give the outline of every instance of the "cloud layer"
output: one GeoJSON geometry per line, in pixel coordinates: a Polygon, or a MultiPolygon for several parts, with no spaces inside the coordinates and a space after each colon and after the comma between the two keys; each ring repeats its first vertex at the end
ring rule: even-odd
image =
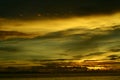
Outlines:
{"type": "Polygon", "coordinates": [[[86,29],[88,28],[75,28],[64,30],[53,32],[48,33],[48,34],[28,39],[29,38],[20,38],[4,40],[1,40],[0,45],[0,59],[3,60],[37,60],[56,59],[73,59],[88,60],[86,59],[93,60],[120,60],[119,56],[120,56],[120,34],[120,26],[118,25],[114,26],[112,26],[104,28],[86,29]]]}

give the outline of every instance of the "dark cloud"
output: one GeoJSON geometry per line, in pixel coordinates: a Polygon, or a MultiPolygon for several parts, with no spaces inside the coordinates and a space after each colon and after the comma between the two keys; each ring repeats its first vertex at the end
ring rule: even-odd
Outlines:
{"type": "Polygon", "coordinates": [[[111,47],[110,48],[108,51],[111,52],[120,52],[120,45],[119,44],[111,47]]]}
{"type": "Polygon", "coordinates": [[[116,55],[111,55],[107,57],[111,60],[115,60],[120,59],[120,56],[116,55]]]}
{"type": "Polygon", "coordinates": [[[89,29],[79,28],[75,28],[73,29],[69,29],[55,32],[51,32],[43,36],[39,36],[34,39],[48,39],[61,38],[70,37],[74,37],[82,35],[82,36],[86,34],[87,31],[88,33],[89,29]],[[78,32],[78,34],[72,35],[77,32],[78,32]]]}
{"type": "Polygon", "coordinates": [[[8,52],[12,53],[10,52],[20,52],[21,51],[20,48],[15,47],[11,46],[0,46],[0,51],[8,52]]]}
{"type": "Polygon", "coordinates": [[[107,53],[105,52],[96,52],[94,53],[90,53],[87,55],[84,56],[89,56],[100,55],[107,53]]]}
{"type": "Polygon", "coordinates": [[[86,56],[79,55],[75,55],[74,57],[73,55],[73,59],[81,59],[86,56]]]}
{"type": "Polygon", "coordinates": [[[44,40],[45,39],[47,40],[52,39],[50,40],[55,39],[63,41],[64,42],[58,45],[59,47],[64,49],[67,52],[59,55],[63,56],[70,55],[75,59],[78,59],[92,56],[103,55],[106,53],[110,52],[110,51],[114,52],[118,52],[119,51],[119,47],[117,47],[119,43],[120,35],[119,37],[120,33],[120,26],[118,25],[115,26],[107,27],[106,30],[102,30],[101,28],[91,29],[93,30],[89,29],[85,29],[79,28],[71,29],[55,32],[49,33],[43,36],[41,36],[34,38],[35,40],[38,39],[36,40],[42,39],[44,40]],[[106,47],[105,52],[104,50],[102,51],[99,50],[100,48],[107,46],[106,47]],[[73,54],[74,53],[76,54],[73,54]]]}
{"type": "MultiPolygon", "coordinates": [[[[75,36],[78,38],[72,38],[74,39],[70,42],[65,43],[64,46],[65,49],[68,49],[68,51],[78,51],[92,49],[99,47],[98,48],[103,45],[105,45],[109,43],[108,41],[111,40],[117,40],[115,39],[119,40],[120,38],[119,34],[120,36],[120,28],[118,25],[117,28],[114,28],[114,25],[112,28],[114,29],[106,31],[105,32],[107,32],[109,34],[95,34],[99,31],[104,32],[98,29],[91,30],[89,33],[87,30],[85,34],[79,34],[71,35],[75,37],[75,36]],[[86,39],[82,39],[82,37],[86,37],[86,39]]],[[[111,42],[111,43],[115,43],[113,42],[115,41],[111,42]]]]}
{"type": "MultiPolygon", "coordinates": [[[[24,39],[22,40],[18,38],[16,39],[8,40],[4,40],[0,42],[0,51],[2,51],[4,53],[10,53],[15,52],[17,53],[14,57],[17,55],[18,57],[21,56],[20,58],[22,59],[25,58],[30,60],[31,59],[80,59],[84,58],[84,59],[88,57],[89,58],[93,58],[97,56],[97,55],[100,56],[104,57],[104,53],[106,58],[112,60],[117,58],[115,57],[108,57],[110,51],[110,56],[112,54],[114,54],[114,52],[118,52],[119,51],[120,37],[120,26],[119,25],[115,26],[108,27],[105,29],[98,28],[94,29],[76,29],[78,28],[65,30],[55,32],[51,32],[43,36],[39,36],[34,38],[28,39],[24,39]],[[112,50],[113,53],[111,53],[112,50]]],[[[3,55],[0,57],[4,57],[3,55]]],[[[16,35],[16,32],[15,33],[16,35]]]]}
{"type": "Polygon", "coordinates": [[[116,52],[120,52],[120,48],[116,49],[112,49],[109,51],[116,52]]]}
{"type": "MultiPolygon", "coordinates": [[[[91,50],[96,49],[103,45],[107,45],[108,43],[108,45],[113,43],[117,43],[117,44],[119,43],[120,33],[120,26],[118,25],[114,26],[113,26],[104,31],[105,30],[101,30],[101,28],[97,28],[92,30],[88,29],[79,29],[81,28],[77,29],[79,28],[65,30],[56,32],[49,33],[43,36],[40,36],[33,39],[58,39],[62,38],[67,40],[71,40],[66,42],[62,44],[61,43],[62,48],[63,48],[68,52],[72,51],[76,51],[91,50]],[[109,42],[109,40],[116,40],[119,42],[114,42],[116,41],[109,42]]],[[[115,50],[112,51],[118,51],[119,49],[115,50]]],[[[93,54],[89,54],[91,55],[95,55],[94,52],[93,54]]]]}
{"type": "Polygon", "coordinates": [[[19,15],[19,19],[21,17],[29,17],[33,16],[34,17],[38,15],[36,14],[40,14],[44,16],[59,16],[76,15],[82,15],[99,14],[109,14],[113,13],[117,11],[120,11],[120,1],[118,0],[108,0],[110,1],[106,0],[1,0],[0,3],[0,16],[3,17],[18,17],[19,15]]]}
{"type": "Polygon", "coordinates": [[[86,57],[95,56],[99,56],[106,53],[107,52],[96,52],[92,53],[89,53],[85,55],[81,54],[73,56],[74,59],[81,59],[86,57]]]}
{"type": "Polygon", "coordinates": [[[5,39],[9,37],[11,38],[14,37],[27,36],[28,36],[30,35],[25,33],[14,31],[2,31],[1,29],[0,34],[0,39],[5,39]]]}

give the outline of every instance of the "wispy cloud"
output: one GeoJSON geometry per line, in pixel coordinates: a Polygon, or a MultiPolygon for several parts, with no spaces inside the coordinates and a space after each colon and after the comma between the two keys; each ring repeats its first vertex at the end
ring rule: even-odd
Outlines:
{"type": "Polygon", "coordinates": [[[7,31],[1,30],[0,33],[0,38],[1,40],[4,39],[14,38],[27,37],[31,36],[31,34],[23,33],[24,32],[12,31],[7,31]]]}

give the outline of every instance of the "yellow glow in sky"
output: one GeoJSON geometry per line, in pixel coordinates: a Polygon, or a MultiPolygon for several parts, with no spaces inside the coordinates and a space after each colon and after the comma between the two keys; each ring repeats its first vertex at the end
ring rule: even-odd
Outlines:
{"type": "Polygon", "coordinates": [[[74,28],[87,28],[91,29],[98,28],[102,28],[108,26],[116,25],[120,23],[120,13],[115,13],[117,14],[102,16],[94,16],[78,17],[74,17],[62,19],[61,18],[57,19],[53,19],[39,20],[24,21],[16,20],[7,20],[4,25],[4,22],[1,28],[1,30],[8,30],[24,32],[31,33],[36,33],[45,34],[49,32],[53,32],[63,30],[74,28]]]}

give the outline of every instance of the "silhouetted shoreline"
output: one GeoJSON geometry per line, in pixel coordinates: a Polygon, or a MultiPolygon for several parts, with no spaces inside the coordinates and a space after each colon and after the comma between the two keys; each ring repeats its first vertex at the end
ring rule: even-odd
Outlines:
{"type": "Polygon", "coordinates": [[[120,76],[120,72],[113,72],[115,73],[111,72],[102,73],[100,72],[93,72],[95,73],[91,72],[92,73],[89,72],[87,73],[42,73],[44,74],[40,73],[10,73],[12,74],[8,73],[5,73],[1,74],[0,72],[0,78],[31,78],[35,77],[38,78],[36,77],[41,78],[54,77],[72,77],[85,76],[120,76]]]}

